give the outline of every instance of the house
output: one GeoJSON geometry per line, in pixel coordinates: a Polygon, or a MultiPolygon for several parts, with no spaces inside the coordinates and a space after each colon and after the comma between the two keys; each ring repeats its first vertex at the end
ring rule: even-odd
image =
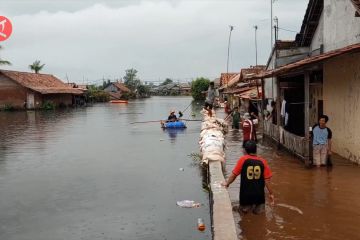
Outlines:
{"type": "Polygon", "coordinates": [[[169,83],[167,84],[161,85],[153,88],[151,89],[151,93],[152,95],[165,96],[175,96],[182,95],[186,96],[191,95],[191,85],[188,83],[169,83]]]}
{"type": "Polygon", "coordinates": [[[308,161],[311,157],[311,144],[309,140],[309,127],[316,123],[319,116],[324,113],[330,117],[328,125],[333,131],[332,150],[342,156],[360,164],[360,149],[357,145],[360,140],[360,112],[358,107],[360,103],[360,33],[359,0],[345,0],[341,1],[331,0],[310,0],[304,18],[300,32],[296,37],[295,42],[296,48],[308,49],[307,54],[298,60],[276,65],[265,72],[252,77],[254,79],[259,78],[269,86],[269,79],[273,79],[276,90],[269,94],[269,87],[265,88],[263,100],[270,98],[276,100],[276,113],[281,113],[281,103],[285,103],[283,111],[287,117],[277,114],[277,124],[266,122],[265,133],[302,158],[308,161]]]}
{"type": "Polygon", "coordinates": [[[188,83],[181,83],[179,84],[180,90],[180,95],[187,96],[191,95],[191,85],[188,83]]]}
{"type": "Polygon", "coordinates": [[[111,83],[107,85],[104,89],[104,91],[108,93],[110,96],[110,100],[120,100],[124,93],[130,93],[131,91],[130,89],[126,87],[123,83],[117,82],[111,82],[111,83]]]}
{"type": "Polygon", "coordinates": [[[44,103],[49,102],[53,103],[56,106],[69,106],[75,104],[75,97],[83,94],[83,92],[77,89],[72,88],[54,76],[49,74],[32,73],[6,70],[0,70],[0,109],[9,107],[17,109],[37,109],[42,107],[44,103]]]}
{"type": "Polygon", "coordinates": [[[260,73],[265,70],[265,66],[260,65],[258,66],[252,66],[248,68],[244,68],[238,73],[231,78],[226,84],[219,88],[222,90],[224,96],[226,96],[227,100],[230,104],[230,107],[233,108],[237,106],[243,106],[243,110],[247,112],[253,112],[258,113],[261,102],[261,95],[262,91],[260,82],[256,80],[248,81],[244,81],[245,77],[255,75],[260,73]]]}

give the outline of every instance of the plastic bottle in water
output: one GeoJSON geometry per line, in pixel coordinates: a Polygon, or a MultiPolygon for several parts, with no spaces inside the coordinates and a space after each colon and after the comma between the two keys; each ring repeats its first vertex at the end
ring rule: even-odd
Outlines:
{"type": "Polygon", "coordinates": [[[204,231],[205,230],[205,226],[204,222],[202,218],[198,218],[198,230],[200,231],[204,231]]]}

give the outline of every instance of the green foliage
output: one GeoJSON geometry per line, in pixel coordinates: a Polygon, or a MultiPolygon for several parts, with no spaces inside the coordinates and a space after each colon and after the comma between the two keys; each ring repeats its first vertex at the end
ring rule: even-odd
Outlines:
{"type": "Polygon", "coordinates": [[[137,92],[140,97],[148,97],[150,94],[150,87],[142,84],[137,87],[137,92]]]}
{"type": "Polygon", "coordinates": [[[127,92],[122,94],[121,99],[127,100],[131,99],[135,99],[136,98],[136,94],[132,92],[127,92]]]}
{"type": "Polygon", "coordinates": [[[56,106],[55,105],[53,102],[49,101],[45,101],[45,103],[44,101],[41,107],[41,109],[46,110],[54,110],[56,106]]]}
{"type": "Polygon", "coordinates": [[[3,109],[5,111],[11,111],[15,110],[14,105],[13,107],[11,103],[7,103],[7,105],[6,103],[3,109]]]}
{"type": "MultiPolygon", "coordinates": [[[[0,57],[0,65],[10,65],[12,64],[8,61],[6,60],[2,60],[0,57]]],[[[0,49],[1,51],[2,47],[0,44],[0,49]]]]}
{"type": "Polygon", "coordinates": [[[169,78],[166,78],[164,82],[159,85],[166,85],[174,82],[173,81],[173,80],[169,78]]]}
{"type": "Polygon", "coordinates": [[[191,85],[191,90],[192,96],[194,100],[205,100],[205,95],[201,92],[206,91],[207,91],[208,88],[211,80],[201,77],[193,81],[191,85]]]}
{"type": "Polygon", "coordinates": [[[139,80],[136,75],[137,75],[138,71],[135,69],[132,68],[130,69],[125,70],[125,74],[126,73],[123,79],[124,79],[124,83],[131,91],[135,91],[141,84],[140,78],[139,80]]]}
{"type": "Polygon", "coordinates": [[[102,90],[98,89],[95,86],[94,88],[90,88],[86,93],[86,101],[89,102],[106,102],[110,101],[110,95],[106,92],[102,90]]]}
{"type": "Polygon", "coordinates": [[[35,60],[33,64],[29,65],[29,68],[36,73],[38,73],[41,69],[42,71],[42,69],[45,65],[46,64],[42,64],[41,65],[40,60],[35,60]]]}

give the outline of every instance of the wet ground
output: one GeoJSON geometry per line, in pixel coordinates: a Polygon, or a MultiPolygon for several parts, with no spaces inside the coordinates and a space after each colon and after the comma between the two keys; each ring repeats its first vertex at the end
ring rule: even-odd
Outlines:
{"type": "MultiPolygon", "coordinates": [[[[238,226],[239,238],[251,240],[273,239],[320,240],[339,239],[356,240],[360,239],[360,167],[335,155],[333,157],[334,166],[330,168],[324,167],[320,169],[312,168],[306,168],[301,161],[284,150],[277,150],[276,146],[270,140],[262,140],[259,134],[258,154],[267,159],[273,172],[272,185],[276,203],[274,207],[266,206],[266,213],[259,215],[248,214],[240,216],[237,211],[233,211],[238,226]]],[[[227,134],[227,160],[226,169],[228,175],[242,154],[242,136],[241,131],[234,130],[227,134]]],[[[238,178],[229,188],[230,196],[234,207],[238,206],[239,184],[238,178]]]]}
{"type": "MultiPolygon", "coordinates": [[[[131,102],[127,105],[117,104],[101,104],[86,108],[46,112],[34,112],[36,111],[0,113],[0,240],[76,240],[113,239],[133,240],[137,239],[156,240],[211,239],[208,191],[203,190],[201,170],[188,155],[199,150],[198,141],[200,130],[200,122],[189,122],[186,131],[163,131],[158,122],[145,124],[130,124],[130,122],[162,119],[166,117],[170,109],[184,110],[191,102],[191,97],[153,98],[131,102]],[[204,204],[199,209],[182,209],[176,206],[176,201],[185,199],[194,200],[204,204]],[[197,221],[199,217],[204,219],[207,228],[204,233],[197,230],[197,221]]],[[[193,104],[187,111],[185,117],[192,111],[198,111],[200,105],[193,104]]]]}

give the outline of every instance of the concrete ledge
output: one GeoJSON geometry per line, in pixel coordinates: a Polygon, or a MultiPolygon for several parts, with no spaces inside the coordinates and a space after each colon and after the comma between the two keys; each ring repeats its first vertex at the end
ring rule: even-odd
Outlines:
{"type": "Polygon", "coordinates": [[[221,183],[225,181],[224,176],[222,170],[222,165],[220,161],[209,161],[209,174],[211,190],[212,206],[213,235],[213,240],[237,240],[236,228],[234,219],[232,211],[232,207],[228,191],[225,187],[221,186],[221,183]]]}

